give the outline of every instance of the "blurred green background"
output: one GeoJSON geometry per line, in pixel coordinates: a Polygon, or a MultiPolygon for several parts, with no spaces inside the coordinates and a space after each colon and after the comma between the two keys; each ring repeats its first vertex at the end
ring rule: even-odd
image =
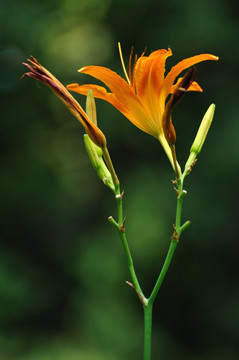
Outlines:
{"type": "MultiPolygon", "coordinates": [[[[102,0],[9,0],[1,3],[0,19],[1,160],[0,197],[1,201],[0,248],[0,360],[115,360],[124,359],[137,360],[142,358],[143,323],[141,306],[133,290],[125,285],[125,280],[130,280],[122,248],[116,232],[107,221],[108,215],[115,215],[116,209],[113,193],[100,182],[89,163],[83,144],[83,129],[49,89],[29,79],[19,80],[25,70],[21,63],[32,54],[65,84],[73,82],[86,83],[91,79],[75,70],[89,64],[108,66],[123,75],[117,49],[117,41],[121,42],[126,62],[133,44],[136,53],[171,47],[174,54],[167,62],[167,69],[182,59],[194,55],[207,52],[220,56],[220,62],[205,62],[197,66],[197,79],[205,92],[188,94],[174,112],[174,122],[177,132],[177,151],[180,162],[184,164],[201,119],[208,106],[214,101],[217,105],[215,119],[198,162],[185,184],[188,194],[184,205],[183,220],[192,220],[192,226],[184,233],[165,282],[155,303],[153,329],[153,359],[232,360],[239,357],[238,335],[239,331],[238,198],[239,154],[238,148],[239,126],[238,115],[239,3],[231,0],[170,1],[102,0]]],[[[110,105],[97,100],[98,121],[108,140],[108,146],[125,194],[124,202],[128,236],[139,278],[146,293],[150,292],[166,253],[172,231],[176,201],[171,182],[173,175],[170,165],[159,143],[136,128],[110,105]]],[[[79,102],[85,107],[85,97],[76,95],[79,102]]]]}

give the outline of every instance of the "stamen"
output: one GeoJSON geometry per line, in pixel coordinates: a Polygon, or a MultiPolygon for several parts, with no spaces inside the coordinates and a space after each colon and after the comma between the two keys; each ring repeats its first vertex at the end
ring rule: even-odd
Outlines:
{"type": "Polygon", "coordinates": [[[145,54],[147,50],[147,48],[146,46],[142,54],[141,55],[142,58],[145,54]]]}
{"type": "Polygon", "coordinates": [[[124,62],[122,53],[121,46],[120,42],[118,42],[119,55],[120,55],[121,62],[123,69],[126,79],[130,86],[130,80],[128,76],[124,62]]]}
{"type": "Polygon", "coordinates": [[[132,46],[130,55],[129,60],[129,77],[130,83],[132,86],[132,67],[131,69],[132,61],[133,52],[133,48],[132,46]]]}
{"type": "Polygon", "coordinates": [[[136,53],[135,57],[133,69],[133,76],[132,74],[133,78],[133,82],[132,84],[133,90],[134,88],[136,93],[135,84],[135,69],[138,58],[136,53]]]}

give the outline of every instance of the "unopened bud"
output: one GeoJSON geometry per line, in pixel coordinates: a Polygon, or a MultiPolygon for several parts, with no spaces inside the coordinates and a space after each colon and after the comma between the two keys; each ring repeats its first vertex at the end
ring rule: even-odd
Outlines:
{"type": "MultiPolygon", "coordinates": [[[[84,141],[87,152],[91,162],[99,177],[104,183],[106,185],[112,189],[114,192],[115,188],[114,183],[111,174],[106,165],[103,159],[103,152],[102,148],[96,145],[86,133],[84,136],[84,141]]],[[[93,124],[97,126],[97,119],[96,106],[92,90],[88,90],[86,101],[86,114],[93,124]]]]}
{"type": "Polygon", "coordinates": [[[93,92],[92,90],[88,90],[87,96],[86,99],[86,113],[90,120],[97,126],[97,119],[96,106],[94,97],[93,92]]]}
{"type": "Polygon", "coordinates": [[[192,147],[191,145],[190,154],[185,166],[186,175],[190,173],[197,159],[196,158],[197,156],[200,152],[205,141],[208,132],[212,122],[215,110],[215,104],[211,104],[205,114],[203,118],[201,123],[194,141],[192,147]]]}
{"type": "Polygon", "coordinates": [[[203,118],[201,123],[194,141],[190,150],[191,153],[199,154],[205,141],[207,135],[209,130],[214,116],[215,108],[215,104],[211,104],[205,114],[203,118]]]}
{"type": "Polygon", "coordinates": [[[87,152],[91,162],[98,176],[104,183],[106,185],[114,191],[115,189],[114,183],[111,174],[108,169],[103,159],[102,154],[102,149],[95,144],[86,133],[84,136],[84,141],[87,152]]]}

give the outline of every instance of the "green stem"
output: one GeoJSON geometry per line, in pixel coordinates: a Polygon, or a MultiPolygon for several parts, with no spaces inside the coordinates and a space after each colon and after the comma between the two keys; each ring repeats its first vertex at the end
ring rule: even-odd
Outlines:
{"type": "Polygon", "coordinates": [[[185,222],[181,227],[181,217],[182,211],[183,199],[187,192],[183,190],[183,183],[186,173],[179,176],[181,177],[177,181],[177,187],[176,191],[177,195],[177,201],[176,216],[174,228],[174,233],[173,233],[169,249],[165,260],[162,268],[155,285],[148,300],[147,304],[144,308],[144,360],[150,360],[151,356],[151,343],[152,321],[152,310],[155,299],[166,275],[171,262],[178,243],[179,238],[182,232],[191,222],[185,222]]]}
{"type": "Polygon", "coordinates": [[[176,216],[174,228],[174,232],[172,236],[170,246],[162,268],[155,285],[148,300],[145,296],[142,291],[136,275],[132,258],[126,237],[125,230],[125,220],[123,217],[123,212],[122,203],[123,193],[120,192],[120,186],[117,177],[115,177],[115,195],[117,203],[118,217],[118,221],[115,221],[111,216],[109,220],[118,230],[123,247],[126,257],[133,284],[128,283],[134,288],[142,303],[144,308],[144,360],[151,360],[151,345],[152,323],[152,316],[153,304],[170,265],[181,234],[188,226],[190,222],[185,222],[181,227],[181,217],[183,201],[186,191],[183,190],[183,183],[184,179],[187,174],[185,170],[184,174],[179,174],[179,177],[176,181],[177,187],[176,191],[177,195],[177,201],[176,216]]]}
{"type": "Polygon", "coordinates": [[[151,303],[144,307],[144,358],[142,359],[146,360],[150,360],[151,356],[151,343],[152,325],[152,317],[153,303],[151,303]]]}
{"type": "Polygon", "coordinates": [[[164,279],[167,272],[170,264],[178,242],[179,241],[171,241],[171,243],[165,260],[161,271],[154,287],[148,301],[149,304],[153,304],[156,297],[164,279]]]}
{"type": "Polygon", "coordinates": [[[123,193],[120,192],[120,186],[118,183],[115,188],[115,192],[117,204],[118,216],[118,221],[117,223],[111,218],[110,220],[114,225],[117,224],[117,228],[118,230],[121,241],[126,257],[128,266],[133,284],[133,286],[143,305],[147,304],[147,300],[145,297],[140,286],[134,267],[133,261],[127,240],[125,232],[125,221],[123,218],[123,212],[122,203],[123,193]]]}
{"type": "Polygon", "coordinates": [[[128,265],[128,266],[131,276],[134,288],[135,288],[136,292],[140,299],[143,304],[147,303],[146,302],[146,299],[142,291],[136,275],[132,258],[128,244],[125,233],[124,232],[120,232],[120,236],[123,247],[126,257],[128,265]]]}
{"type": "MultiPolygon", "coordinates": [[[[161,271],[152,292],[149,298],[149,304],[153,303],[156,297],[164,279],[167,272],[170,264],[177,245],[178,243],[179,238],[182,231],[181,222],[181,218],[183,199],[186,193],[183,189],[183,176],[181,175],[180,179],[177,180],[177,184],[178,188],[176,189],[177,195],[177,200],[176,217],[175,222],[174,231],[169,249],[165,260],[161,271]]],[[[185,224],[182,226],[185,227],[185,224]]]]}
{"type": "Polygon", "coordinates": [[[118,219],[118,224],[121,225],[122,225],[123,221],[123,203],[122,205],[123,192],[122,194],[120,190],[120,186],[118,183],[115,187],[115,194],[117,203],[118,219]]]}
{"type": "Polygon", "coordinates": [[[113,181],[115,185],[115,187],[119,187],[119,180],[115,171],[110,155],[108,151],[108,149],[106,145],[102,148],[102,150],[104,159],[109,171],[110,171],[113,181]]]}
{"type": "Polygon", "coordinates": [[[177,241],[171,241],[170,247],[163,266],[157,281],[149,298],[147,306],[144,307],[144,360],[150,360],[151,356],[151,343],[152,323],[152,314],[153,304],[156,297],[166,274],[172,259],[175,250],[177,245],[177,241]]]}

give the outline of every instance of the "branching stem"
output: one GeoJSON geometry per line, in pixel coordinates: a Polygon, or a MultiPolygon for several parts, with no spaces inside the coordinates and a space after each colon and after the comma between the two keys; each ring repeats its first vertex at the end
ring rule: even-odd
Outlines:
{"type": "Polygon", "coordinates": [[[190,224],[188,220],[181,226],[181,219],[183,200],[187,192],[183,188],[183,183],[186,175],[188,175],[188,168],[183,174],[179,173],[176,175],[180,176],[174,181],[177,198],[176,214],[175,223],[173,226],[174,230],[171,239],[170,246],[158,278],[152,291],[149,298],[145,297],[140,285],[135,271],[133,262],[126,236],[125,220],[123,216],[123,208],[122,203],[123,195],[120,191],[120,183],[115,183],[115,195],[117,203],[118,219],[117,221],[110,217],[109,218],[110,223],[117,229],[121,240],[126,257],[133,284],[127,282],[130,286],[134,288],[143,306],[144,310],[144,360],[151,360],[151,344],[152,322],[152,317],[153,305],[157,295],[165,277],[172,260],[175,251],[181,234],[190,224]]]}

